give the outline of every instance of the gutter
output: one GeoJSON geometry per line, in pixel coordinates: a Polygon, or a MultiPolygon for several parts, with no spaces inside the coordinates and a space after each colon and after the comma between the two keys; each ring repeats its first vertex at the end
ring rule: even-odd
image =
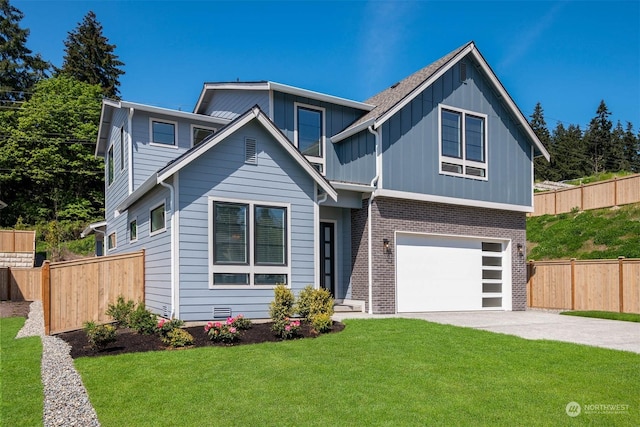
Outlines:
{"type": "Polygon", "coordinates": [[[175,219],[175,191],[174,186],[163,181],[159,181],[158,184],[170,190],[170,218],[171,228],[170,241],[171,239],[170,248],[171,246],[170,255],[170,272],[171,294],[171,304],[170,319],[174,318],[176,315],[176,306],[175,302],[176,290],[176,276],[175,272],[176,260],[175,242],[177,241],[176,235],[177,229],[174,219],[175,219]]]}

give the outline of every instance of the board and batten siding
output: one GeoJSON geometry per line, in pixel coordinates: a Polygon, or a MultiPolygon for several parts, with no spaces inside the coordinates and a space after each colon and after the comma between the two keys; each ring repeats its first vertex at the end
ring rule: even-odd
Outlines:
{"type": "Polygon", "coordinates": [[[171,308],[171,247],[170,194],[168,189],[158,186],[143,197],[117,218],[119,225],[118,230],[122,230],[120,239],[123,243],[117,247],[117,252],[131,252],[145,249],[145,303],[150,310],[159,315],[169,316],[171,308]],[[150,237],[150,210],[162,203],[165,203],[165,219],[166,229],[150,237]],[[136,241],[131,241],[129,233],[129,223],[135,219],[137,223],[137,233],[138,237],[136,241]]]}
{"type": "Polygon", "coordinates": [[[255,288],[209,289],[209,233],[210,197],[216,197],[250,201],[257,203],[290,203],[287,219],[290,225],[291,257],[288,261],[291,266],[291,276],[288,281],[295,294],[305,286],[315,282],[315,259],[314,242],[315,230],[314,207],[314,183],[312,179],[255,119],[179,171],[180,238],[179,251],[180,272],[179,277],[180,318],[189,321],[213,319],[213,308],[231,308],[233,315],[241,314],[253,318],[268,318],[268,305],[273,299],[273,289],[255,288]],[[257,142],[257,164],[245,164],[245,137],[255,138],[257,142]]]}
{"type": "Polygon", "coordinates": [[[265,114],[269,115],[269,93],[265,90],[245,90],[223,89],[215,89],[212,99],[209,103],[205,111],[206,115],[218,117],[231,120],[246,112],[257,104],[265,114]]]}
{"type": "Polygon", "coordinates": [[[294,142],[295,103],[323,108],[325,112],[325,135],[326,141],[325,145],[326,175],[327,179],[359,183],[368,183],[375,174],[375,148],[373,134],[360,133],[336,144],[331,143],[330,137],[339,133],[360,117],[367,112],[358,109],[315,100],[310,98],[274,91],[273,96],[273,121],[290,141],[294,142]]]}
{"type": "Polygon", "coordinates": [[[472,58],[466,57],[467,80],[460,82],[458,66],[453,67],[382,125],[383,185],[385,189],[524,206],[532,206],[532,169],[531,146],[512,115],[498,98],[486,77],[474,66],[472,58]],[[487,140],[488,154],[488,181],[462,177],[443,175],[439,173],[438,104],[487,115],[488,136],[487,140]]]}

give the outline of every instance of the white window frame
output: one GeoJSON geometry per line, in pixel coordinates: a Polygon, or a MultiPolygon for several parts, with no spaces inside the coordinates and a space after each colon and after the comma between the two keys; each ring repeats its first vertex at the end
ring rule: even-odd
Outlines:
{"type": "Polygon", "coordinates": [[[106,248],[107,246],[107,251],[111,251],[117,248],[117,234],[115,231],[110,233],[109,234],[107,237],[106,248]],[[113,240],[114,244],[112,247],[108,247],[110,246],[111,236],[113,236],[113,240]]]}
{"type": "Polygon", "coordinates": [[[438,107],[438,146],[439,160],[438,165],[440,174],[458,177],[462,177],[472,179],[486,181],[488,180],[489,165],[488,156],[488,134],[488,115],[455,107],[439,104],[438,107]],[[451,157],[443,155],[442,150],[442,110],[447,110],[461,114],[461,158],[451,157]],[[484,162],[479,162],[466,159],[466,152],[465,117],[467,115],[483,119],[484,123],[484,162]],[[457,173],[443,170],[442,163],[447,163],[460,165],[462,169],[462,173],[457,173]],[[466,173],[467,167],[483,169],[485,172],[484,176],[471,175],[466,173]]]}
{"type": "Polygon", "coordinates": [[[301,108],[317,111],[321,113],[321,151],[322,155],[321,157],[313,156],[305,156],[309,162],[322,165],[322,170],[321,174],[324,176],[326,172],[326,109],[322,107],[298,102],[294,102],[294,144],[299,150],[298,135],[298,109],[301,108]]]}
{"type": "Polygon", "coordinates": [[[286,275],[287,279],[286,287],[291,288],[291,203],[268,202],[253,200],[213,197],[209,195],[208,200],[208,254],[209,276],[209,289],[273,289],[276,285],[256,285],[254,278],[256,274],[279,274],[286,275]],[[214,253],[214,237],[213,233],[214,225],[214,202],[223,203],[230,203],[247,205],[248,209],[247,225],[247,240],[249,247],[249,256],[247,265],[225,265],[215,264],[213,259],[214,253]],[[286,265],[282,266],[272,265],[255,265],[255,206],[281,208],[286,208],[286,213],[286,265]],[[219,285],[213,285],[213,278],[215,273],[244,274],[249,274],[249,285],[235,285],[231,284],[219,285]]]}
{"type": "Polygon", "coordinates": [[[120,171],[122,174],[125,170],[125,151],[126,147],[125,134],[124,126],[120,126],[120,165],[121,167],[120,171]]]}
{"type": "Polygon", "coordinates": [[[107,186],[110,187],[115,181],[115,169],[114,146],[115,145],[111,144],[107,152],[106,169],[106,174],[107,186]]]}
{"type": "MultiPolygon", "coordinates": [[[[137,242],[139,233],[137,221],[137,217],[133,217],[135,218],[129,220],[128,225],[128,230],[127,230],[129,238],[129,242],[132,243],[137,242]],[[131,224],[135,222],[136,224],[136,235],[135,239],[131,238],[131,224]]],[[[165,222],[166,220],[166,212],[165,214],[165,222]]]]}
{"type": "Polygon", "coordinates": [[[149,137],[150,145],[158,147],[161,147],[177,149],[178,147],[178,122],[176,121],[169,120],[151,117],[149,119],[149,137]],[[174,144],[166,144],[154,142],[153,125],[154,122],[168,124],[172,124],[174,127],[174,144]]]}
{"type": "Polygon", "coordinates": [[[149,236],[151,237],[166,231],[167,227],[166,228],[167,221],[166,200],[164,200],[161,202],[156,204],[149,209],[149,236]],[[163,227],[157,230],[153,231],[151,230],[152,224],[152,212],[161,206],[164,206],[164,222],[163,227]]]}
{"type": "Polygon", "coordinates": [[[213,133],[217,132],[218,128],[211,127],[198,125],[196,124],[191,124],[190,127],[190,147],[195,147],[194,142],[195,144],[194,137],[194,132],[195,128],[200,129],[213,131],[213,133]]]}

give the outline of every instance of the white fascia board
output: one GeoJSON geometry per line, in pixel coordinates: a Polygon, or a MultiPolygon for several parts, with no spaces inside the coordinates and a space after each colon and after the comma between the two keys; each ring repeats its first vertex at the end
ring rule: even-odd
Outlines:
{"type": "Polygon", "coordinates": [[[103,227],[106,227],[107,223],[106,221],[99,221],[101,222],[97,222],[89,224],[81,233],[81,237],[83,238],[91,234],[97,229],[99,229],[103,227]]]}
{"type": "Polygon", "coordinates": [[[429,78],[416,88],[402,100],[376,120],[374,127],[376,129],[398,112],[405,106],[410,103],[413,99],[431,85],[457,63],[462,58],[475,49],[475,43],[470,43],[466,48],[461,51],[429,78]]]}
{"type": "Polygon", "coordinates": [[[120,213],[124,211],[130,207],[134,203],[138,200],[158,184],[157,173],[154,173],[134,191],[130,194],[116,207],[115,211],[120,213]]]}
{"type": "Polygon", "coordinates": [[[533,207],[529,206],[508,204],[504,203],[490,202],[478,200],[457,198],[451,197],[417,193],[383,189],[379,189],[374,192],[376,197],[384,197],[431,202],[475,207],[493,209],[521,212],[533,212],[533,207]]]}
{"type": "Polygon", "coordinates": [[[375,123],[375,118],[370,118],[370,119],[354,127],[346,129],[346,130],[335,135],[330,138],[330,140],[333,144],[341,141],[357,133],[366,129],[375,123]]]}
{"type": "Polygon", "coordinates": [[[106,99],[102,101],[102,105],[96,146],[94,156],[98,157],[104,154],[107,145],[106,141],[108,137],[111,123],[111,119],[113,114],[113,110],[120,107],[120,103],[116,101],[106,99]]]}
{"type": "Polygon", "coordinates": [[[362,110],[369,111],[373,110],[375,106],[368,104],[335,96],[291,86],[275,82],[268,82],[269,89],[300,96],[310,98],[317,100],[345,106],[362,110]]]}
{"type": "Polygon", "coordinates": [[[330,184],[337,190],[341,190],[358,192],[367,193],[372,193],[375,189],[375,187],[367,185],[362,184],[348,183],[336,181],[330,181],[330,184]]]}
{"type": "Polygon", "coordinates": [[[220,83],[205,83],[193,111],[195,113],[200,110],[203,101],[206,94],[209,90],[213,90],[217,89],[222,90],[226,89],[239,90],[268,90],[269,88],[268,82],[257,82],[253,83],[247,82],[238,83],[228,82],[222,82],[220,83]]]}
{"type": "Polygon", "coordinates": [[[304,156],[282,133],[264,114],[260,109],[254,107],[254,112],[255,116],[258,120],[272,135],[281,145],[315,181],[327,194],[333,201],[337,201],[337,192],[325,178],[310,163],[304,156]]]}
{"type": "Polygon", "coordinates": [[[135,110],[148,112],[150,113],[191,120],[195,120],[225,125],[231,122],[231,120],[212,116],[186,112],[158,107],[143,104],[121,101],[120,103],[123,108],[132,108],[135,110]]]}

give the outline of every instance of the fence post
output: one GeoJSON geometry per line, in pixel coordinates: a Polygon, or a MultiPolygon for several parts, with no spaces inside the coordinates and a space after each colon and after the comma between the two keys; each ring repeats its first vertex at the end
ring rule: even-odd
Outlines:
{"type": "Polygon", "coordinates": [[[576,258],[571,258],[571,306],[571,310],[575,310],[576,285],[575,274],[575,264],[576,258]]]}
{"type": "Polygon", "coordinates": [[[42,287],[42,299],[44,319],[45,335],[50,335],[51,304],[51,291],[50,287],[51,283],[50,278],[50,262],[47,260],[45,260],[42,266],[41,289],[42,287]]]}
{"type": "Polygon", "coordinates": [[[584,211],[584,185],[581,181],[580,188],[580,211],[584,211]]]}
{"type": "Polygon", "coordinates": [[[12,286],[11,273],[11,267],[7,267],[7,297],[8,301],[12,301],[11,290],[12,286]]]}
{"type": "Polygon", "coordinates": [[[557,190],[554,190],[554,215],[558,214],[557,213],[557,190]]]}
{"type": "Polygon", "coordinates": [[[624,312],[624,281],[623,272],[624,270],[623,265],[625,257],[624,256],[620,256],[618,257],[619,269],[619,312],[622,313],[624,312]]]}
{"type": "Polygon", "coordinates": [[[614,179],[614,206],[617,206],[618,204],[617,199],[618,201],[618,189],[617,180],[617,176],[615,176],[614,179]]]}
{"type": "Polygon", "coordinates": [[[529,294],[528,307],[533,307],[533,287],[534,265],[534,261],[530,260],[528,264],[528,282],[529,294]]]}

